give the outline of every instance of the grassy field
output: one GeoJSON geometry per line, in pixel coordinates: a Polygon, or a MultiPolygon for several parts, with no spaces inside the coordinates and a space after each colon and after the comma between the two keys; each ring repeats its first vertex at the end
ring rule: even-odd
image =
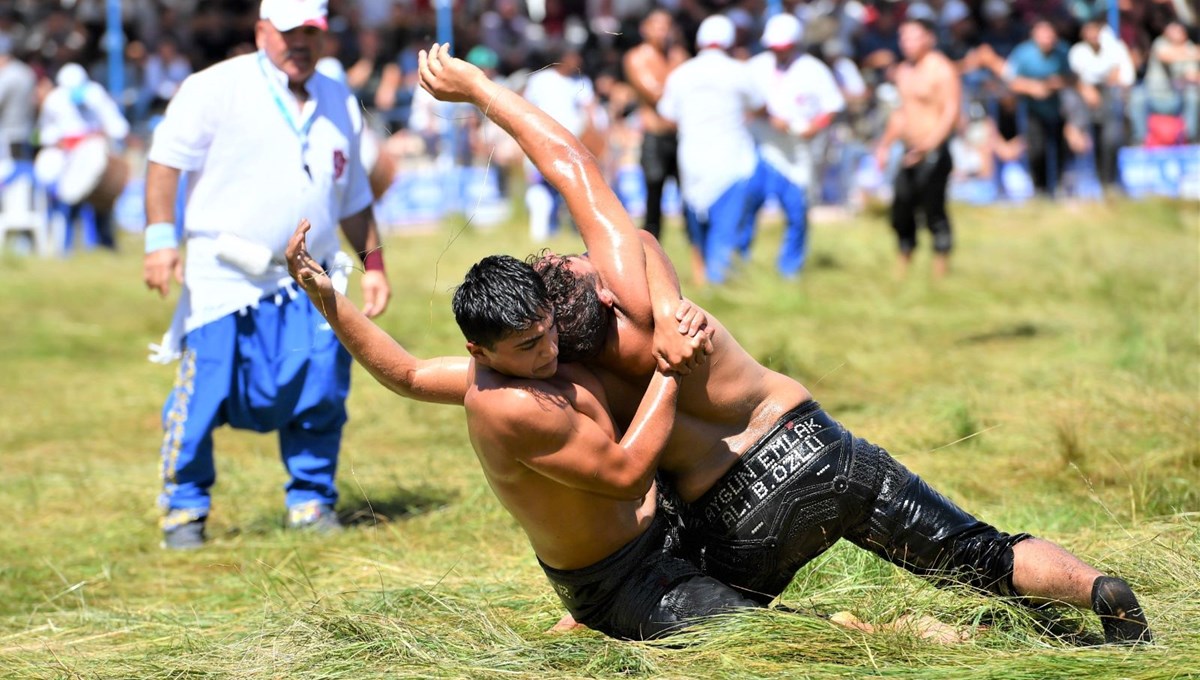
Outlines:
{"type": "MultiPolygon", "coordinates": [[[[620,643],[594,633],[544,634],[562,613],[519,529],[492,498],[470,449],[460,409],[401,401],[356,368],[340,476],[341,510],[352,529],[329,540],[282,531],[282,470],[274,437],[224,430],[217,433],[218,480],[207,550],[181,555],[160,550],[154,502],[158,487],[159,412],[174,371],[145,362],[145,348],[166,326],[172,309],[140,285],[140,240],[126,237],[120,256],[89,253],[58,261],[0,259],[0,316],[9,320],[0,348],[0,677],[682,677],[875,676],[916,678],[1197,677],[1200,671],[1200,211],[1195,204],[1120,203],[1079,207],[1038,203],[1016,208],[959,209],[955,272],[946,282],[931,282],[924,253],[907,282],[895,280],[892,237],[877,216],[814,228],[809,266],[800,282],[782,283],[771,271],[779,230],[765,228],[751,263],[731,287],[689,293],[724,321],[755,356],[805,382],[835,417],[877,443],[986,521],[1060,541],[1086,559],[1133,582],[1161,644],[1142,650],[1087,647],[1100,630],[1093,617],[1070,612],[1034,614],[1005,602],[934,588],[850,546],[840,545],[804,570],[781,599],[793,609],[829,613],[845,609],[870,622],[918,612],[961,627],[983,626],[963,645],[937,645],[906,632],[860,635],[809,616],[766,610],[724,617],[668,643],[620,643]]],[[[387,240],[387,258],[396,296],[381,325],[419,356],[460,352],[462,343],[450,313],[448,291],[471,262],[495,251],[522,255],[532,250],[518,225],[484,233],[458,226],[440,233],[387,240]]],[[[681,232],[668,232],[667,249],[684,263],[681,232]]],[[[560,237],[555,248],[578,250],[571,237],[560,237]]]]}

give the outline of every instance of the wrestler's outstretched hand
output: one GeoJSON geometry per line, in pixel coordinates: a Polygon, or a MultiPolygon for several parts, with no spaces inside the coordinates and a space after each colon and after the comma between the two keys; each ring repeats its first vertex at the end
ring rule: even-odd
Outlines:
{"type": "MultiPolygon", "coordinates": [[[[288,272],[301,288],[308,294],[315,304],[319,302],[335,304],[334,288],[331,279],[321,266],[308,252],[306,246],[306,235],[312,226],[307,219],[301,219],[285,251],[288,272]]],[[[326,305],[316,304],[319,310],[325,309],[326,305]]]]}
{"type": "Polygon", "coordinates": [[[435,43],[428,52],[421,50],[418,55],[418,70],[420,86],[437,99],[446,102],[462,102],[475,103],[484,86],[490,82],[486,75],[477,67],[463,60],[450,56],[450,45],[435,43]]]}

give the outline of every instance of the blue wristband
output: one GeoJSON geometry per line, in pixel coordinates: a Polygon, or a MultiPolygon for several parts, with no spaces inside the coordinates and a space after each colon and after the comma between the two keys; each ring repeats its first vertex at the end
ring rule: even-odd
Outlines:
{"type": "Polygon", "coordinates": [[[161,222],[151,224],[147,226],[144,233],[145,241],[145,252],[150,253],[167,248],[178,248],[178,242],[175,225],[171,223],[161,222]]]}

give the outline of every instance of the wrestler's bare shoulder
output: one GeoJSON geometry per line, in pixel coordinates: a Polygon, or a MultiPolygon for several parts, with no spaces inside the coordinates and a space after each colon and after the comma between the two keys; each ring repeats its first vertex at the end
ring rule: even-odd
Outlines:
{"type": "Polygon", "coordinates": [[[897,65],[893,73],[893,79],[897,87],[902,90],[906,89],[915,74],[915,66],[909,62],[905,61],[897,65]]]}
{"type": "Polygon", "coordinates": [[[647,43],[642,43],[630,49],[626,54],[625,59],[625,64],[638,68],[665,65],[667,60],[662,53],[651,45],[647,43]]]}
{"type": "Polygon", "coordinates": [[[944,78],[949,77],[957,78],[958,75],[953,63],[947,56],[938,51],[933,51],[926,55],[916,66],[916,71],[921,75],[925,77],[940,77],[944,78]]]}
{"type": "Polygon", "coordinates": [[[538,417],[551,409],[575,408],[583,395],[595,398],[603,394],[603,389],[595,374],[591,370],[576,364],[561,364],[556,374],[549,379],[528,379],[506,376],[491,370],[479,371],[464,400],[464,406],[472,413],[483,416],[496,416],[499,420],[511,422],[538,417]]]}

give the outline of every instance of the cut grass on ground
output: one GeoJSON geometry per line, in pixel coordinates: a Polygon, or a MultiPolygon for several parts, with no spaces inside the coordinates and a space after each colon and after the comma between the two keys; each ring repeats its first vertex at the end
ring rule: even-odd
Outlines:
{"type": "MultiPolygon", "coordinates": [[[[1099,633],[1094,618],[1070,612],[1031,612],[1014,604],[932,587],[850,546],[840,545],[805,568],[780,600],[802,614],[763,610],[724,617],[664,643],[620,643],[589,633],[545,635],[562,612],[518,527],[492,497],[473,457],[459,408],[409,403],[387,392],[356,367],[340,474],[342,513],[354,526],[327,541],[281,530],[283,472],[274,437],[222,430],[216,438],[219,475],[210,525],[211,547],[188,555],[160,551],[154,501],[158,486],[159,411],[173,379],[172,370],[146,363],[144,347],[160,335],[172,310],[140,286],[140,240],[125,237],[121,255],[88,253],[57,261],[0,260],[0,314],[11,320],[0,350],[0,677],[786,677],[878,676],[916,678],[1196,677],[1200,670],[1200,212],[1195,204],[1117,202],[1079,207],[1035,202],[1020,208],[958,209],[954,274],[932,283],[924,251],[908,281],[895,281],[892,236],[871,216],[812,229],[809,267],[798,282],[782,282],[771,271],[780,230],[768,225],[735,282],[724,289],[688,291],[728,326],[755,357],[806,382],[829,411],[856,433],[873,440],[977,515],[1005,529],[1048,537],[1135,584],[1161,644],[1142,650],[1082,647],[1099,633]],[[977,632],[966,644],[941,646],[905,633],[863,635],[806,614],[843,610],[871,622],[922,613],[977,632]]],[[[388,238],[385,249],[396,298],[380,324],[417,355],[460,354],[463,346],[449,309],[449,291],[470,263],[494,251],[522,255],[532,251],[519,224],[488,232],[461,229],[461,220],[438,234],[388,238]]],[[[676,262],[686,262],[682,232],[674,228],[664,238],[676,262]]],[[[567,252],[581,247],[565,234],[551,245],[567,252]]]]}

